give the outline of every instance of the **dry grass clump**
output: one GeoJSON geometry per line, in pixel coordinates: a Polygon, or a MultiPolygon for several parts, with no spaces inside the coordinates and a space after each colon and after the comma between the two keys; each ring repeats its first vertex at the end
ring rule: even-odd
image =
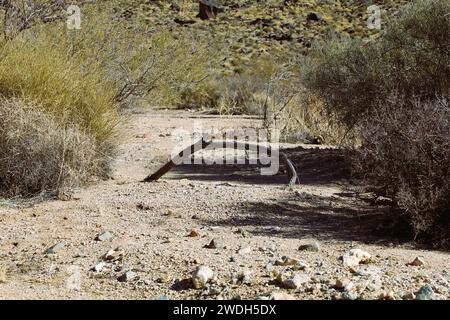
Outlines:
{"type": "Polygon", "coordinates": [[[61,125],[57,118],[45,112],[42,106],[16,98],[8,99],[2,98],[0,102],[0,195],[5,197],[30,196],[45,192],[54,193],[77,186],[85,182],[92,175],[102,175],[108,171],[107,159],[99,155],[98,147],[94,138],[82,132],[76,123],[61,125]]]}

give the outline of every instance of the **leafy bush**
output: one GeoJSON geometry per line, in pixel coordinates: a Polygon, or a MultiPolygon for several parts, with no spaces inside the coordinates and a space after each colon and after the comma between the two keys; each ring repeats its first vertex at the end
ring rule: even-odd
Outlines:
{"type": "Polygon", "coordinates": [[[75,123],[71,125],[67,123],[63,126],[52,116],[45,112],[42,107],[19,99],[0,99],[0,195],[8,197],[19,196],[32,196],[44,192],[56,193],[79,185],[87,180],[92,174],[99,175],[104,174],[108,166],[104,157],[99,157],[95,140],[81,131],[75,123]]]}

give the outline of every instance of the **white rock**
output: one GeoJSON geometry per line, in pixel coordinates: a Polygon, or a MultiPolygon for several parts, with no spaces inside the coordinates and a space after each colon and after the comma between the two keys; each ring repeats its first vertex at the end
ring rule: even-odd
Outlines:
{"type": "Polygon", "coordinates": [[[349,267],[355,267],[359,265],[360,263],[370,259],[371,255],[367,252],[360,249],[352,249],[342,256],[344,266],[349,267]]]}
{"type": "Polygon", "coordinates": [[[101,262],[99,263],[96,265],[95,265],[93,269],[94,269],[94,271],[98,272],[102,271],[102,270],[106,264],[105,262],[101,262]]]}
{"type": "Polygon", "coordinates": [[[289,289],[299,289],[303,284],[308,282],[310,279],[310,278],[307,274],[303,273],[296,273],[291,277],[283,281],[283,286],[289,289]]]}
{"type": "Polygon", "coordinates": [[[252,250],[251,247],[250,247],[246,246],[248,247],[243,247],[239,249],[237,253],[240,255],[245,255],[251,253],[252,250]]]}
{"type": "Polygon", "coordinates": [[[197,289],[204,288],[207,283],[212,279],[214,274],[212,270],[208,267],[203,265],[198,267],[194,270],[194,271],[192,275],[192,282],[195,289],[197,289]]]}

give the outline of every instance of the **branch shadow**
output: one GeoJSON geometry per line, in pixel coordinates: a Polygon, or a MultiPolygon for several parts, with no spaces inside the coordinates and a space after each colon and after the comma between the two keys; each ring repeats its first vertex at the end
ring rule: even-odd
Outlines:
{"type": "Polygon", "coordinates": [[[244,227],[252,234],[256,236],[265,236],[300,239],[305,238],[314,238],[320,240],[331,240],[354,241],[373,244],[402,243],[410,240],[410,235],[396,232],[390,232],[386,225],[392,221],[389,217],[389,207],[374,207],[357,200],[339,196],[327,197],[297,194],[271,203],[249,202],[239,203],[231,210],[239,212],[239,214],[222,220],[202,220],[205,225],[212,225],[239,227],[244,227]]]}

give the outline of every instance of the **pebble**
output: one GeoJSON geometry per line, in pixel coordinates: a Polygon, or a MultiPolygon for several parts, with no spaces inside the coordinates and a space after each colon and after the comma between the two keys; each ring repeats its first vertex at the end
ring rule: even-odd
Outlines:
{"type": "Polygon", "coordinates": [[[350,280],[345,278],[341,279],[337,279],[333,287],[336,289],[340,290],[345,288],[350,282],[350,280]]]}
{"type": "Polygon", "coordinates": [[[243,247],[239,249],[237,253],[240,255],[246,255],[250,253],[251,253],[252,250],[251,247],[247,246],[248,247],[243,247]]]}
{"type": "Polygon", "coordinates": [[[211,280],[214,274],[212,270],[208,267],[203,265],[202,266],[198,266],[194,271],[192,275],[192,282],[195,289],[200,289],[205,287],[207,283],[211,280]]]}
{"type": "Polygon", "coordinates": [[[200,235],[200,233],[196,230],[195,229],[191,231],[188,236],[191,237],[199,237],[200,235]]]}
{"type": "Polygon", "coordinates": [[[299,289],[303,284],[308,282],[310,279],[310,278],[307,274],[303,273],[296,273],[291,277],[283,281],[282,283],[285,288],[292,289],[299,289]]]}
{"type": "Polygon", "coordinates": [[[213,239],[209,244],[205,246],[206,248],[213,249],[223,249],[224,247],[224,246],[221,240],[217,239],[213,239]]]}
{"type": "Polygon", "coordinates": [[[408,265],[413,266],[422,266],[426,263],[425,262],[421,257],[416,257],[413,261],[408,264],[408,265]]]}
{"type": "Polygon", "coordinates": [[[137,275],[135,272],[131,271],[126,271],[120,276],[119,276],[117,280],[120,282],[125,282],[134,281],[132,280],[136,279],[137,275]]]}
{"type": "Polygon", "coordinates": [[[415,300],[416,297],[414,293],[411,292],[404,294],[402,297],[403,300],[415,300]]]}
{"type": "Polygon", "coordinates": [[[320,243],[318,241],[314,241],[314,242],[307,244],[301,245],[299,248],[300,251],[319,252],[320,250],[320,243]]]}
{"type": "Polygon", "coordinates": [[[98,272],[102,271],[105,265],[106,265],[105,262],[102,262],[98,263],[98,264],[94,266],[93,270],[97,272],[98,272]]]}
{"type": "Polygon", "coordinates": [[[299,263],[299,260],[285,256],[284,256],[279,260],[275,261],[275,265],[278,266],[293,266],[299,263]]]}
{"type": "Polygon", "coordinates": [[[342,293],[341,298],[341,299],[346,300],[354,300],[358,299],[358,295],[354,292],[353,292],[346,291],[342,293]]]}
{"type": "Polygon", "coordinates": [[[104,232],[96,236],[95,240],[100,241],[105,241],[109,240],[113,238],[113,236],[109,231],[105,231],[107,232],[104,232]]]}
{"type": "Polygon", "coordinates": [[[65,245],[63,242],[59,242],[61,243],[58,243],[49,248],[44,252],[47,254],[55,254],[62,249],[65,245]]]}

